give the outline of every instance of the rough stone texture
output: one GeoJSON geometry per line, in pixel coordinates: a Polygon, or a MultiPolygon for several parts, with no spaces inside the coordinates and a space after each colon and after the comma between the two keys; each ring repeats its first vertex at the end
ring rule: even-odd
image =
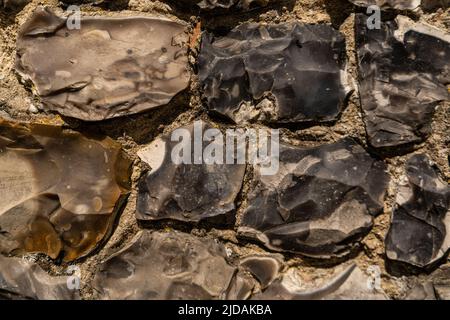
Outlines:
{"type": "Polygon", "coordinates": [[[264,26],[256,24],[244,24],[234,29],[224,37],[215,37],[209,33],[204,32],[199,59],[199,75],[209,109],[228,117],[238,123],[257,120],[265,122],[292,123],[315,121],[315,122],[336,120],[344,105],[345,98],[349,90],[347,86],[345,40],[341,34],[328,25],[302,25],[297,23],[264,26]]]}
{"type": "Polygon", "coordinates": [[[422,0],[422,5],[421,3],[422,8],[426,9],[427,10],[434,10],[440,8],[446,9],[450,8],[450,0],[422,0]]]}
{"type": "Polygon", "coordinates": [[[263,289],[267,288],[278,276],[281,270],[282,262],[279,258],[268,256],[248,256],[241,260],[240,265],[243,269],[249,272],[258,280],[260,284],[263,289]]]}
{"type": "Polygon", "coordinates": [[[228,291],[226,297],[227,300],[247,300],[252,296],[256,286],[257,286],[257,282],[252,276],[245,272],[240,269],[236,274],[231,283],[228,291]]]}
{"type": "Polygon", "coordinates": [[[165,19],[133,16],[121,18],[90,17],[82,18],[80,30],[73,29],[68,20],[57,16],[46,8],[39,8],[22,28],[18,36],[16,69],[23,78],[31,80],[34,84],[36,93],[41,96],[45,110],[56,111],[64,115],[90,121],[107,119],[146,111],[169,103],[174,96],[188,86],[190,77],[188,72],[186,43],[188,39],[185,25],[165,19]]]}
{"type": "Polygon", "coordinates": [[[439,173],[431,164],[429,159],[426,155],[420,154],[411,157],[408,161],[403,184],[399,186],[396,199],[396,207],[393,213],[391,225],[386,241],[386,254],[389,259],[405,262],[420,267],[427,267],[443,257],[450,247],[450,239],[447,231],[450,227],[450,186],[439,177],[439,173]]]}
{"type": "MultiPolygon", "coordinates": [[[[150,165],[151,171],[142,178],[139,187],[136,216],[140,220],[150,220],[173,219],[183,221],[199,221],[214,217],[223,221],[234,221],[235,200],[242,186],[245,169],[245,164],[207,164],[205,158],[201,160],[202,164],[195,164],[196,155],[195,146],[198,142],[203,157],[208,147],[216,145],[224,151],[224,144],[215,141],[210,144],[201,141],[202,132],[212,128],[211,125],[198,122],[197,127],[193,124],[177,129],[171,133],[156,140],[150,145],[139,151],[138,154],[144,162],[150,165]],[[178,150],[177,154],[183,153],[178,146],[185,146],[191,164],[183,163],[175,164],[172,157],[172,153],[178,150]],[[180,137],[173,134],[184,133],[180,143],[180,137]]],[[[225,152],[222,163],[225,163],[225,152]]]]}
{"type": "Polygon", "coordinates": [[[224,247],[211,239],[200,239],[184,233],[172,231],[168,232],[161,232],[141,231],[127,247],[114,255],[100,266],[100,270],[94,281],[94,286],[100,293],[100,298],[105,299],[214,299],[224,298],[236,269],[227,263],[224,247]]]}
{"type": "Polygon", "coordinates": [[[450,300],[450,269],[448,266],[444,266],[435,271],[431,276],[431,280],[434,290],[437,299],[444,300],[450,300]]]}
{"type": "Polygon", "coordinates": [[[67,283],[70,279],[66,276],[51,277],[43,269],[36,264],[22,259],[12,257],[8,258],[0,255],[0,300],[7,299],[59,300],[59,299],[70,300],[79,298],[78,290],[72,290],[68,288],[67,283]]]}
{"type": "Polygon", "coordinates": [[[355,265],[351,265],[343,271],[339,273],[339,269],[334,272],[339,274],[332,279],[320,279],[321,284],[314,288],[305,289],[304,284],[292,268],[282,277],[276,280],[267,290],[260,294],[255,295],[254,299],[259,300],[332,300],[386,300],[386,295],[381,289],[371,288],[367,285],[371,280],[355,265]]]}
{"type": "Polygon", "coordinates": [[[89,138],[75,132],[65,132],[59,127],[52,126],[19,124],[0,120],[0,189],[2,196],[0,207],[0,252],[7,253],[42,252],[55,259],[61,257],[67,262],[83,256],[92,251],[110,232],[120,205],[128,191],[129,167],[130,163],[122,154],[120,145],[108,138],[97,139],[89,138]]]}
{"type": "Polygon", "coordinates": [[[30,0],[0,0],[0,8],[11,9],[15,10],[23,8],[26,5],[30,2],[32,1],[30,0]]]}
{"type": "Polygon", "coordinates": [[[360,6],[365,6],[365,7],[373,5],[376,5],[383,9],[394,8],[392,9],[405,10],[412,10],[416,9],[420,6],[421,2],[421,0],[350,0],[350,2],[360,6]]]}
{"type": "Polygon", "coordinates": [[[374,159],[359,145],[349,138],[336,143],[308,149],[285,145],[280,145],[280,169],[275,176],[261,176],[255,167],[255,183],[249,197],[249,205],[242,218],[239,230],[244,235],[258,238],[270,249],[296,252],[311,256],[326,257],[332,255],[339,255],[348,250],[357,238],[369,231],[372,226],[373,217],[382,212],[385,193],[389,179],[384,163],[374,159]]]}
{"type": "Polygon", "coordinates": [[[367,7],[372,5],[376,5],[383,9],[411,10],[418,9],[420,6],[426,9],[433,9],[439,7],[448,8],[450,5],[450,0],[348,0],[351,2],[359,6],[367,7]]]}
{"type": "Polygon", "coordinates": [[[431,134],[431,122],[436,106],[441,102],[449,99],[449,94],[445,84],[450,82],[450,36],[435,28],[414,22],[408,18],[399,15],[395,21],[382,22],[380,30],[375,29],[369,30],[367,26],[367,16],[357,13],[355,23],[355,30],[359,67],[360,96],[369,143],[376,148],[394,147],[420,143],[431,134]]]}
{"type": "Polygon", "coordinates": [[[405,300],[435,300],[437,299],[434,287],[432,282],[427,282],[425,283],[416,285],[408,294],[405,298],[405,300]]]}
{"type": "Polygon", "coordinates": [[[450,269],[448,265],[446,266],[442,266],[421,280],[415,281],[416,282],[410,291],[406,295],[405,299],[410,300],[450,300],[450,269]]]}
{"type": "Polygon", "coordinates": [[[274,2],[278,0],[179,0],[182,4],[192,6],[197,6],[202,9],[206,11],[210,11],[216,9],[221,9],[225,10],[236,9],[241,11],[245,11],[249,10],[253,8],[265,6],[272,2],[274,2]]]}
{"type": "MultiPolygon", "coordinates": [[[[416,283],[424,285],[431,283],[419,299],[432,297],[433,290],[437,299],[449,299],[449,275],[444,272],[439,276],[432,270],[423,270],[410,267],[393,272],[386,256],[384,240],[389,227],[397,188],[401,184],[406,162],[411,155],[394,156],[366,147],[373,156],[375,151],[388,168],[391,181],[384,204],[384,212],[374,219],[373,226],[363,239],[354,240],[360,250],[354,250],[351,255],[337,259],[321,260],[296,254],[282,252],[280,261],[281,269],[276,277],[267,258],[252,258],[272,256],[267,249],[238,235],[234,226],[206,222],[198,223],[179,223],[172,221],[153,221],[143,224],[136,221],[136,210],[138,183],[150,167],[147,163],[139,160],[137,153],[157,137],[167,135],[175,128],[184,126],[198,119],[210,122],[223,130],[235,127],[227,121],[207,111],[205,100],[201,100],[201,86],[195,74],[187,91],[172,101],[168,107],[155,109],[150,112],[92,123],[80,121],[41,111],[46,109],[40,96],[34,95],[20,80],[15,71],[16,41],[20,26],[30,20],[35,9],[40,5],[46,5],[62,16],[68,1],[44,0],[33,0],[26,7],[11,10],[0,7],[0,116],[4,118],[56,125],[75,130],[89,137],[99,133],[109,136],[118,142],[133,161],[132,191],[110,237],[106,237],[90,255],[71,263],[81,268],[81,299],[95,299],[99,297],[94,285],[94,277],[101,265],[111,254],[131,244],[135,235],[144,228],[150,228],[156,232],[174,229],[182,230],[187,237],[194,239],[213,239],[225,245],[228,260],[236,269],[224,296],[228,299],[252,299],[263,293],[270,293],[269,287],[276,285],[279,279],[288,278],[293,274],[301,280],[287,287],[289,296],[306,293],[302,296],[311,300],[311,291],[326,288],[352,263],[357,264],[362,276],[359,282],[351,286],[345,296],[351,298],[370,298],[373,293],[366,284],[372,283],[373,267],[379,267],[379,284],[389,298],[404,299],[416,283]],[[265,279],[274,279],[268,286],[264,287],[265,279]]],[[[188,59],[195,73],[200,44],[201,32],[207,31],[219,39],[237,26],[247,22],[269,25],[281,23],[329,24],[346,39],[347,69],[354,79],[358,77],[354,28],[354,14],[366,11],[345,0],[283,0],[265,7],[244,12],[240,8],[201,10],[197,6],[183,7],[177,0],[130,0],[127,11],[117,4],[127,1],[117,0],[94,1],[87,5],[90,0],[72,0],[76,4],[82,4],[82,16],[118,17],[122,18],[140,16],[150,17],[155,15],[179,22],[185,21],[193,36],[189,42],[188,59]]],[[[368,145],[358,92],[353,92],[349,97],[347,105],[335,123],[290,125],[271,123],[269,127],[281,127],[280,138],[283,143],[296,145],[302,148],[318,147],[338,141],[346,136],[355,137],[364,147],[368,145]]],[[[440,104],[431,123],[432,133],[423,143],[416,145],[417,153],[427,154],[439,167],[444,181],[450,182],[449,150],[450,106],[448,101],[440,104]]],[[[430,10],[421,9],[406,13],[417,22],[430,24],[447,33],[450,26],[449,11],[440,0],[426,1],[441,6],[430,10]]],[[[23,258],[37,263],[48,275],[67,275],[67,264],[61,262],[61,256],[54,260],[43,254],[25,254],[23,258]]],[[[236,203],[236,214],[239,221],[248,206],[248,194],[252,192],[254,169],[248,166],[236,203]]],[[[263,109],[273,108],[274,98],[269,94],[256,103],[263,109]]],[[[444,258],[434,263],[443,271],[450,266],[449,260],[444,258]]],[[[405,11],[388,10],[381,15],[386,20],[405,11]]],[[[261,124],[246,124],[244,128],[269,128],[261,124]]],[[[437,51],[431,48],[425,53],[433,57],[437,51]]],[[[8,292],[7,298],[22,298],[8,292]]],[[[324,298],[335,298],[330,293],[324,298]]],[[[241,112],[251,118],[250,112],[241,112]]],[[[6,269],[0,265],[0,272],[6,269]]]]}
{"type": "Polygon", "coordinates": [[[80,4],[91,3],[98,6],[104,6],[108,8],[119,9],[126,9],[129,3],[129,0],[63,0],[61,1],[67,4],[74,4],[76,5],[80,4]]]}

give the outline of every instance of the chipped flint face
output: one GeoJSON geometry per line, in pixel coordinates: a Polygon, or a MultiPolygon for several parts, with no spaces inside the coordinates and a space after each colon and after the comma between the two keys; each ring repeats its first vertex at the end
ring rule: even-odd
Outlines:
{"type": "Polygon", "coordinates": [[[295,123],[311,121],[318,122],[332,121],[337,119],[344,106],[345,99],[350,90],[347,79],[345,40],[343,36],[329,25],[303,25],[296,23],[263,26],[258,24],[246,23],[234,29],[225,37],[215,37],[211,34],[204,32],[199,59],[199,75],[210,110],[224,115],[237,122],[257,121],[281,123],[295,123]]]}
{"type": "Polygon", "coordinates": [[[272,255],[273,256],[249,256],[245,258],[240,261],[240,267],[245,270],[251,273],[258,281],[262,289],[267,288],[278,276],[281,270],[283,258],[272,255]]]}
{"type": "Polygon", "coordinates": [[[179,128],[174,130],[171,134],[171,142],[178,142],[173,147],[171,151],[171,159],[174,164],[205,164],[210,165],[215,164],[219,165],[226,164],[230,165],[237,164],[251,164],[260,166],[261,175],[273,175],[277,173],[279,166],[278,160],[279,154],[279,129],[274,129],[270,130],[270,135],[267,130],[245,129],[227,129],[224,135],[218,128],[212,128],[208,123],[205,131],[204,126],[202,121],[195,121],[193,125],[193,130],[186,128],[179,128]]]}
{"type": "MultiPolygon", "coordinates": [[[[450,35],[435,27],[424,23],[417,23],[413,20],[407,17],[400,15],[396,17],[395,21],[397,25],[397,28],[394,32],[394,36],[399,42],[404,43],[409,40],[409,42],[413,45],[412,41],[407,38],[408,33],[412,32],[416,33],[420,33],[427,36],[436,38],[444,42],[450,43],[450,35]]],[[[441,52],[437,52],[437,56],[445,57],[441,52]]],[[[448,70],[443,70],[448,72],[444,72],[448,74],[450,70],[446,69],[448,70]]],[[[445,67],[450,68],[449,66],[442,66],[445,67]]]]}
{"type": "Polygon", "coordinates": [[[280,169],[278,174],[273,176],[262,176],[255,170],[253,187],[248,197],[248,207],[242,217],[238,232],[242,236],[258,239],[272,250],[293,252],[320,258],[345,255],[355,244],[358,239],[371,229],[373,217],[383,211],[383,201],[389,179],[384,162],[373,159],[361,146],[350,139],[345,139],[337,143],[309,149],[284,145],[280,145],[280,169]]]}
{"type": "Polygon", "coordinates": [[[41,96],[45,109],[59,112],[64,115],[90,121],[100,120],[142,112],[168,103],[177,94],[188,86],[190,78],[188,70],[187,51],[186,45],[188,38],[185,25],[165,19],[142,17],[111,18],[97,17],[82,17],[80,30],[68,30],[65,18],[58,17],[47,8],[38,8],[29,21],[24,24],[18,36],[17,49],[16,70],[25,79],[31,80],[37,94],[41,96]]]}
{"type": "MultiPolygon", "coordinates": [[[[216,140],[203,143],[202,132],[213,128],[207,123],[197,123],[175,130],[176,135],[166,136],[156,140],[150,145],[137,153],[141,159],[150,165],[152,170],[140,180],[137,204],[137,218],[141,220],[156,220],[169,218],[184,221],[198,221],[209,218],[220,217],[226,218],[234,215],[236,198],[242,186],[245,169],[245,164],[222,162],[218,164],[211,162],[205,162],[202,158],[204,154],[210,154],[207,149],[215,148],[216,156],[223,147],[223,140],[216,140]],[[173,161],[173,155],[174,151],[188,157],[190,161],[173,161]]],[[[222,152],[222,159],[226,155],[222,152]]],[[[215,129],[215,134],[220,132],[215,129]]]]}
{"type": "Polygon", "coordinates": [[[293,268],[289,269],[285,274],[277,279],[263,292],[255,295],[252,299],[259,300],[319,300],[324,299],[328,300],[335,299],[340,299],[351,300],[356,299],[383,300],[388,299],[382,289],[371,288],[368,284],[371,281],[354,263],[342,270],[342,267],[335,268],[334,272],[335,276],[331,279],[325,279],[320,278],[320,283],[314,284],[313,288],[306,288],[305,284],[311,285],[311,279],[306,283],[298,276],[298,272],[293,268]]]}
{"type": "Polygon", "coordinates": [[[5,299],[23,299],[52,300],[63,299],[65,300],[78,299],[79,295],[77,290],[70,290],[67,286],[68,276],[61,276],[57,277],[48,275],[39,265],[19,258],[9,257],[4,257],[0,255],[0,300],[5,299]]]}
{"type": "Polygon", "coordinates": [[[200,238],[176,231],[164,232],[145,231],[140,232],[130,243],[127,247],[114,254],[102,264],[94,280],[94,289],[99,292],[99,299],[215,299],[240,300],[249,298],[257,288],[265,288],[280,276],[283,259],[282,255],[252,255],[245,257],[237,268],[227,262],[226,250],[221,243],[209,238],[200,238]]]}
{"type": "Polygon", "coordinates": [[[436,291],[434,287],[432,282],[425,282],[427,283],[417,285],[411,290],[410,290],[405,298],[405,300],[437,300],[436,291]]]}
{"type": "Polygon", "coordinates": [[[119,144],[108,138],[100,139],[87,138],[78,133],[62,131],[61,127],[41,125],[21,124],[0,120],[0,186],[2,197],[0,205],[0,249],[1,253],[16,254],[27,252],[37,252],[44,253],[55,259],[60,257],[69,262],[88,254],[110,233],[115,218],[121,204],[129,190],[130,161],[125,158],[119,144]]]}
{"type": "Polygon", "coordinates": [[[450,247],[450,239],[448,230],[450,229],[450,186],[439,177],[439,173],[432,165],[428,157],[422,154],[411,156],[407,163],[407,174],[397,192],[396,207],[393,213],[391,226],[386,238],[386,255],[392,260],[405,262],[418,267],[428,267],[443,257],[450,247]]]}
{"type": "Polygon", "coordinates": [[[128,246],[111,257],[100,265],[100,270],[94,280],[94,289],[100,293],[100,299],[224,299],[235,273],[235,268],[228,264],[224,247],[212,239],[203,239],[187,234],[176,231],[164,232],[156,232],[146,230],[139,233],[128,246]]]}
{"type": "Polygon", "coordinates": [[[359,81],[361,101],[369,144],[376,148],[394,147],[419,143],[428,137],[431,131],[431,122],[436,106],[441,102],[449,99],[446,83],[450,82],[449,75],[450,47],[449,36],[438,29],[414,22],[405,17],[399,16],[396,21],[382,22],[380,30],[369,30],[366,25],[367,16],[357,13],[355,21],[355,31],[359,69],[359,81]]]}
{"type": "Polygon", "coordinates": [[[423,295],[428,299],[435,299],[437,298],[441,300],[450,300],[450,269],[448,265],[446,266],[442,266],[437,270],[433,272],[430,276],[426,278],[426,282],[423,285],[423,295]]]}

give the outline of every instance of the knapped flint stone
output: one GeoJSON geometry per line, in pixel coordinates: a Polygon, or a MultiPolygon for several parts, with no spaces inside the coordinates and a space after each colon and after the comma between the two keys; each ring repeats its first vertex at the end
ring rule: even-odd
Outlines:
{"type": "Polygon", "coordinates": [[[10,254],[18,254],[26,252],[44,253],[54,259],[61,258],[65,261],[70,261],[89,254],[109,234],[121,203],[129,191],[130,161],[125,158],[120,145],[109,138],[94,139],[86,137],[78,133],[62,131],[62,127],[34,124],[21,124],[0,120],[0,192],[2,196],[0,204],[0,252],[10,254]]]}
{"type": "Polygon", "coordinates": [[[240,267],[245,270],[251,273],[259,282],[262,288],[268,287],[278,276],[281,269],[282,263],[279,259],[269,256],[259,256],[255,255],[246,257],[240,261],[240,267]]]}
{"type": "Polygon", "coordinates": [[[277,175],[269,176],[262,176],[258,166],[255,167],[254,180],[248,199],[248,207],[243,214],[238,231],[244,237],[257,238],[272,250],[293,252],[320,258],[345,255],[355,244],[358,239],[371,229],[374,217],[383,211],[383,201],[389,179],[384,163],[371,157],[362,147],[351,139],[347,138],[336,143],[312,148],[301,148],[280,143],[280,168],[277,175]]]}
{"type": "Polygon", "coordinates": [[[252,295],[255,288],[257,284],[257,280],[253,277],[247,273],[239,269],[234,278],[233,278],[227,293],[226,300],[245,300],[249,299],[252,295]]]}
{"type": "Polygon", "coordinates": [[[348,267],[344,270],[340,272],[340,266],[333,271],[336,275],[331,279],[326,279],[320,278],[322,283],[317,285],[312,288],[304,288],[313,284],[306,283],[296,275],[293,269],[289,269],[287,273],[273,282],[266,290],[261,293],[254,296],[253,299],[258,300],[386,300],[387,297],[381,288],[370,287],[371,279],[354,264],[348,267]]]}
{"type": "Polygon", "coordinates": [[[128,246],[102,263],[94,281],[94,289],[100,291],[100,299],[166,299],[170,300],[189,299],[224,299],[236,269],[228,264],[225,258],[226,254],[223,246],[214,240],[198,238],[191,235],[176,231],[164,232],[154,232],[145,230],[139,233],[128,246]]]}
{"type": "Polygon", "coordinates": [[[418,283],[407,293],[406,298],[408,300],[450,300],[450,269],[449,265],[443,265],[429,275],[424,278],[426,279],[421,281],[416,278],[415,279],[418,283]]]}
{"type": "MultiPolygon", "coordinates": [[[[157,139],[148,146],[137,153],[143,161],[150,165],[151,171],[144,176],[139,184],[136,215],[139,220],[153,220],[172,219],[182,221],[194,222],[214,218],[216,222],[230,222],[234,220],[235,200],[241,188],[245,171],[245,164],[206,164],[203,158],[202,164],[194,164],[195,150],[194,144],[195,134],[195,124],[176,129],[179,133],[181,129],[188,135],[183,142],[190,146],[191,164],[175,164],[172,158],[172,153],[175,147],[180,145],[179,139],[171,141],[172,133],[157,139]]],[[[213,127],[207,123],[199,123],[203,131],[213,127]]],[[[209,144],[204,141],[200,147],[203,153],[209,144]]],[[[217,146],[221,142],[215,141],[217,146]]],[[[223,148],[223,143],[219,146],[223,148]]]]}
{"type": "Polygon", "coordinates": [[[450,300],[450,268],[447,264],[446,266],[441,266],[440,268],[433,272],[429,278],[433,285],[434,291],[436,295],[436,298],[440,300],[450,300]]]}
{"type": "Polygon", "coordinates": [[[209,109],[225,116],[237,122],[256,121],[284,123],[294,123],[314,121],[329,121],[336,120],[342,109],[349,89],[347,85],[345,37],[329,25],[303,25],[296,23],[269,25],[247,23],[239,26],[223,37],[215,37],[209,33],[203,33],[199,62],[199,75],[209,109]]]}
{"type": "Polygon", "coordinates": [[[39,8],[22,28],[18,35],[16,69],[25,80],[31,80],[37,93],[42,99],[45,110],[56,111],[64,115],[89,121],[100,120],[147,111],[170,102],[173,97],[188,86],[190,78],[188,70],[186,25],[168,20],[136,16],[119,18],[99,17],[82,17],[80,30],[74,29],[68,20],[57,16],[46,8],[39,8]]]}
{"type": "Polygon", "coordinates": [[[4,257],[0,255],[0,300],[5,299],[23,299],[46,300],[70,300],[79,298],[79,294],[78,290],[70,290],[67,284],[69,277],[65,276],[54,277],[49,275],[38,265],[20,258],[8,257],[4,257]]]}
{"type": "Polygon", "coordinates": [[[374,29],[370,31],[367,26],[367,16],[357,13],[355,21],[355,30],[359,67],[359,79],[361,100],[369,143],[376,148],[395,147],[420,143],[429,136],[431,129],[431,122],[436,106],[442,101],[450,99],[445,83],[450,83],[450,36],[432,27],[414,22],[408,18],[400,16],[394,21],[381,22],[381,30],[374,29]]]}
{"type": "Polygon", "coordinates": [[[390,229],[386,238],[386,254],[389,259],[404,262],[419,267],[426,267],[441,259],[450,247],[450,238],[447,230],[450,226],[450,186],[439,177],[438,170],[433,167],[426,155],[418,154],[411,157],[407,163],[407,176],[403,178],[396,197],[396,206],[393,212],[390,229]]]}
{"type": "Polygon", "coordinates": [[[418,284],[408,292],[407,297],[406,295],[405,300],[435,300],[437,299],[434,287],[432,282],[427,282],[423,284],[418,284]]]}

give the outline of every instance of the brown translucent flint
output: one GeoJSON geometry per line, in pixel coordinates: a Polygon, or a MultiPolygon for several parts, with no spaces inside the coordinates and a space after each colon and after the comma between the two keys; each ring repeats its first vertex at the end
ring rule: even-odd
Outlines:
{"type": "Polygon", "coordinates": [[[89,121],[95,121],[142,112],[169,103],[174,96],[188,86],[190,76],[187,67],[187,42],[188,38],[185,25],[165,19],[135,16],[122,18],[90,17],[81,18],[80,29],[75,29],[74,17],[64,18],[59,17],[46,8],[39,8],[23,26],[18,36],[17,49],[16,70],[26,80],[31,80],[38,95],[42,98],[44,109],[58,112],[64,115],[89,121]]]}
{"type": "Polygon", "coordinates": [[[20,254],[26,252],[35,252],[44,253],[53,258],[61,258],[65,261],[71,261],[90,253],[110,232],[117,212],[129,189],[129,175],[130,163],[124,156],[119,144],[108,138],[96,139],[86,137],[78,133],[63,131],[61,127],[44,125],[11,123],[0,119],[0,191],[2,199],[0,203],[0,252],[10,254],[20,254]]]}
{"type": "Polygon", "coordinates": [[[20,258],[12,257],[4,257],[0,255],[0,300],[19,300],[23,299],[44,300],[68,300],[79,299],[79,293],[76,288],[70,289],[71,278],[66,275],[60,276],[51,276],[44,271],[38,264],[20,258]]]}
{"type": "Polygon", "coordinates": [[[225,296],[236,271],[226,260],[225,247],[216,240],[208,238],[198,238],[192,235],[176,231],[162,232],[144,230],[137,234],[128,246],[113,255],[100,265],[100,269],[94,280],[94,290],[99,293],[101,299],[152,300],[178,300],[183,299],[194,300],[221,299],[225,296]]]}

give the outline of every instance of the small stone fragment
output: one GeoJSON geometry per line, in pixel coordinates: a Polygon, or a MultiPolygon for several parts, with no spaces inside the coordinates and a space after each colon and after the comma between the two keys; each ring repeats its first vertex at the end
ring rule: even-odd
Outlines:
{"type": "Polygon", "coordinates": [[[23,259],[11,257],[7,258],[0,255],[0,300],[5,299],[23,299],[46,300],[70,300],[79,298],[79,294],[78,290],[72,290],[67,286],[68,276],[53,277],[49,275],[38,265],[27,261],[23,259]]]}
{"type": "Polygon", "coordinates": [[[239,270],[236,275],[233,279],[227,294],[226,300],[246,300],[250,298],[256,285],[256,280],[251,276],[244,273],[243,271],[239,270]]]}
{"type": "Polygon", "coordinates": [[[369,144],[376,148],[392,148],[402,146],[408,146],[423,142],[431,133],[431,122],[436,106],[441,102],[449,99],[449,93],[446,86],[450,81],[450,36],[444,32],[430,26],[414,22],[408,18],[399,15],[395,21],[381,22],[381,29],[369,29],[367,23],[368,17],[363,14],[357,14],[355,20],[355,32],[359,66],[359,80],[361,101],[369,144]]]}
{"type": "Polygon", "coordinates": [[[437,300],[434,287],[432,282],[427,282],[425,283],[416,285],[407,295],[405,300],[437,300]]]}
{"type": "Polygon", "coordinates": [[[350,90],[347,84],[345,39],[339,32],[327,25],[304,25],[297,23],[290,23],[275,25],[263,25],[251,23],[246,23],[239,26],[223,37],[215,37],[209,33],[204,32],[199,59],[199,77],[210,110],[225,116],[238,123],[252,121],[283,123],[320,122],[336,120],[344,107],[346,96],[350,90]],[[259,103],[270,97],[263,105],[259,103]]]}
{"type": "MultiPolygon", "coordinates": [[[[214,146],[221,150],[225,149],[222,141],[213,139],[211,143],[205,143],[202,138],[202,132],[211,129],[213,133],[221,136],[220,131],[207,124],[197,123],[176,129],[171,134],[158,139],[137,153],[143,161],[150,165],[151,171],[140,181],[136,215],[139,220],[152,220],[171,219],[183,221],[196,222],[206,219],[216,218],[216,222],[229,222],[234,221],[235,200],[241,188],[245,171],[245,164],[226,164],[225,157],[221,164],[207,164],[204,158],[199,164],[195,163],[198,158],[196,146],[200,152],[199,156],[203,157],[207,149],[214,146]],[[181,154],[186,153],[188,161],[181,163],[176,163],[172,153],[181,154]],[[183,152],[179,147],[183,145],[183,152]]],[[[227,155],[223,152],[224,157],[227,155]]]]}
{"type": "Polygon", "coordinates": [[[156,299],[160,300],[167,299],[177,300],[182,299],[224,299],[235,272],[235,268],[229,265],[225,259],[226,254],[223,246],[214,240],[197,238],[191,235],[175,231],[161,232],[141,231],[128,246],[111,257],[101,264],[100,269],[94,280],[94,287],[100,294],[100,299],[156,299]]]}
{"type": "Polygon", "coordinates": [[[439,269],[432,273],[431,278],[436,295],[437,299],[442,300],[450,300],[450,267],[447,265],[439,268],[439,269]]]}
{"type": "Polygon", "coordinates": [[[371,229],[374,217],[383,212],[383,201],[389,179],[384,163],[371,157],[362,147],[351,139],[347,138],[336,143],[307,149],[288,145],[280,144],[280,168],[277,175],[269,176],[262,176],[257,165],[254,171],[254,179],[248,201],[248,207],[242,216],[239,231],[241,236],[257,238],[272,250],[293,252],[305,255],[325,258],[344,255],[354,246],[359,238],[371,229]]]}
{"type": "Polygon", "coordinates": [[[357,267],[353,264],[342,271],[338,270],[342,268],[336,268],[333,273],[338,274],[331,279],[325,279],[319,287],[306,289],[305,287],[310,287],[312,284],[305,283],[297,277],[295,271],[291,269],[282,277],[278,279],[262,293],[254,296],[255,300],[357,300],[386,300],[387,298],[381,288],[376,288],[370,285],[371,279],[357,267]]]}
{"type": "Polygon", "coordinates": [[[17,47],[16,69],[23,79],[31,81],[37,94],[42,98],[44,109],[58,112],[63,115],[90,121],[102,120],[146,111],[169,103],[173,97],[188,86],[190,78],[188,70],[186,26],[169,20],[136,16],[119,18],[99,17],[82,17],[79,29],[73,28],[68,19],[57,16],[47,8],[39,8],[22,28],[18,36],[17,47]]]}
{"type": "Polygon", "coordinates": [[[392,216],[390,229],[386,238],[386,253],[389,259],[404,262],[419,267],[428,267],[443,257],[450,247],[450,239],[448,231],[450,227],[450,186],[440,178],[438,170],[434,168],[425,154],[418,154],[411,157],[407,162],[406,175],[399,187],[396,198],[396,206],[392,216]]]}
{"type": "Polygon", "coordinates": [[[15,254],[26,252],[38,252],[47,254],[54,259],[61,257],[65,261],[71,261],[88,254],[109,234],[121,204],[129,191],[130,162],[125,158],[120,145],[109,138],[88,138],[78,133],[63,131],[61,127],[35,124],[21,124],[0,120],[0,191],[2,198],[0,205],[0,252],[15,254]]]}
{"type": "Polygon", "coordinates": [[[278,277],[281,266],[280,261],[272,257],[268,256],[250,256],[245,258],[240,262],[240,266],[245,270],[249,271],[260,283],[262,288],[265,288],[272,283],[272,281],[278,277]]]}
{"type": "Polygon", "coordinates": [[[450,268],[448,264],[441,266],[426,277],[424,281],[417,281],[411,290],[407,294],[405,298],[408,300],[450,300],[450,268]]]}

